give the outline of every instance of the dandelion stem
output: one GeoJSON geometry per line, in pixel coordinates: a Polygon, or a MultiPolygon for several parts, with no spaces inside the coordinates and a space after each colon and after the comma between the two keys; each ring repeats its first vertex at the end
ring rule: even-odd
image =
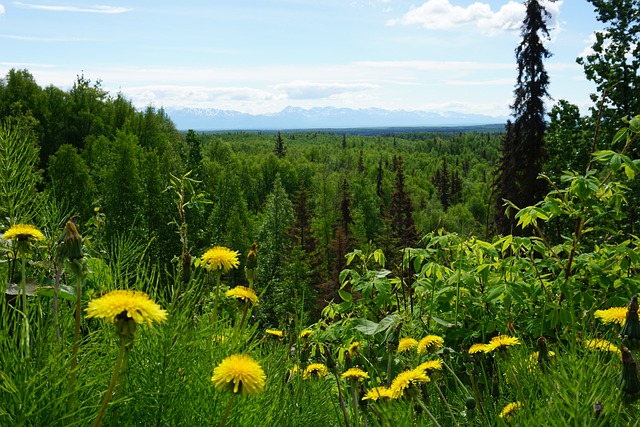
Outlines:
{"type": "Polygon", "coordinates": [[[229,414],[233,405],[236,395],[236,393],[234,393],[231,398],[226,408],[222,419],[220,425],[220,427],[224,427],[226,423],[229,414]]]}
{"type": "Polygon", "coordinates": [[[358,389],[357,385],[355,381],[353,381],[351,385],[352,389],[352,397],[353,405],[354,417],[354,421],[355,427],[359,427],[358,408],[358,389]]]}
{"type": "Polygon", "coordinates": [[[114,366],[114,370],[107,390],[104,397],[97,417],[92,427],[99,427],[105,414],[106,409],[110,400],[113,390],[120,372],[121,367],[123,363],[124,357],[127,350],[126,348],[127,344],[125,338],[120,338],[120,347],[118,356],[114,366]]]}
{"type": "Polygon", "coordinates": [[[436,427],[441,427],[441,426],[433,415],[424,404],[420,398],[418,398],[416,399],[421,408],[424,410],[427,415],[431,420],[436,427]]]}
{"type": "Polygon", "coordinates": [[[22,253],[21,260],[21,267],[22,271],[21,286],[22,306],[24,317],[23,328],[23,332],[21,338],[21,346],[23,350],[24,357],[29,358],[30,356],[30,329],[29,325],[27,307],[26,284],[26,261],[24,253],[22,253]]]}
{"type": "Polygon", "coordinates": [[[221,273],[220,272],[216,272],[215,288],[216,288],[214,300],[213,315],[213,320],[214,324],[217,320],[219,295],[220,291],[221,273]]]}
{"type": "Polygon", "coordinates": [[[69,386],[71,393],[71,402],[73,402],[73,397],[74,395],[77,365],[77,354],[79,350],[79,335],[80,331],[81,309],[82,281],[82,275],[80,271],[76,271],[77,278],[76,293],[75,325],[74,327],[73,344],[71,359],[70,382],[69,386]]]}
{"type": "Polygon", "coordinates": [[[341,387],[340,380],[338,374],[336,370],[333,371],[334,375],[336,379],[338,389],[339,399],[345,422],[346,427],[350,427],[350,424],[347,412],[341,387]]]}
{"type": "Polygon", "coordinates": [[[243,328],[247,315],[250,302],[247,300],[246,299],[241,321],[239,325],[237,333],[240,334],[243,328]]]}

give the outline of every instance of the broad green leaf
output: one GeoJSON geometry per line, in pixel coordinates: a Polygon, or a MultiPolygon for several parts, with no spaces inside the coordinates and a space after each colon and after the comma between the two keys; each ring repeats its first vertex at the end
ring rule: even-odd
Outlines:
{"type": "Polygon", "coordinates": [[[373,336],[376,332],[378,327],[378,323],[373,322],[367,319],[361,318],[356,318],[358,319],[353,319],[352,324],[355,329],[361,332],[366,335],[373,336]]]}

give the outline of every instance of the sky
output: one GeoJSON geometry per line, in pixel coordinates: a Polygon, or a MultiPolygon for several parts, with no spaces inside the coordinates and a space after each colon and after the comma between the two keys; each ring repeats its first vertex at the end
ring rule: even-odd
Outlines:
{"type": "MultiPolygon", "coordinates": [[[[180,1],[154,0],[85,1],[79,0],[0,0],[0,78],[13,68],[29,70],[41,87],[52,85],[68,90],[80,75],[99,84],[114,96],[121,93],[136,106],[212,108],[256,114],[277,112],[288,106],[305,108],[320,107],[376,108],[483,114],[497,117],[509,115],[517,72],[515,58],[524,12],[522,1],[508,0],[195,0],[180,1]]],[[[542,0],[551,14],[548,24],[552,36],[546,45],[553,55],[545,64],[550,78],[548,107],[563,98],[587,111],[591,104],[589,96],[595,89],[575,60],[592,46],[594,31],[602,29],[588,0],[542,0]]]]}

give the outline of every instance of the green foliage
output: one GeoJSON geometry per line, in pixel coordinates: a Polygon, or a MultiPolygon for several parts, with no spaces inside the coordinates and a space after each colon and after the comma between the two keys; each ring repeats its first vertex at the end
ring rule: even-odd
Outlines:
{"type": "Polygon", "coordinates": [[[3,121],[0,125],[0,166],[3,172],[0,184],[0,221],[12,224],[33,220],[37,199],[36,187],[40,181],[40,175],[37,169],[38,159],[38,148],[36,144],[34,135],[31,130],[22,126],[18,123],[14,124],[3,121]]]}

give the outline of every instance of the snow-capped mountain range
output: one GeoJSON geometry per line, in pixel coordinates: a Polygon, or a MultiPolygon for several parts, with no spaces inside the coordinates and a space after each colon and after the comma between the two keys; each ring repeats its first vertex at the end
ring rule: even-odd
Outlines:
{"type": "Polygon", "coordinates": [[[366,128],[456,126],[469,126],[506,123],[507,117],[496,117],[477,114],[466,114],[455,112],[436,112],[379,109],[379,108],[358,109],[327,107],[317,107],[306,109],[288,106],[279,112],[257,115],[228,110],[194,108],[164,109],[179,130],[278,130],[311,129],[366,128]]]}

